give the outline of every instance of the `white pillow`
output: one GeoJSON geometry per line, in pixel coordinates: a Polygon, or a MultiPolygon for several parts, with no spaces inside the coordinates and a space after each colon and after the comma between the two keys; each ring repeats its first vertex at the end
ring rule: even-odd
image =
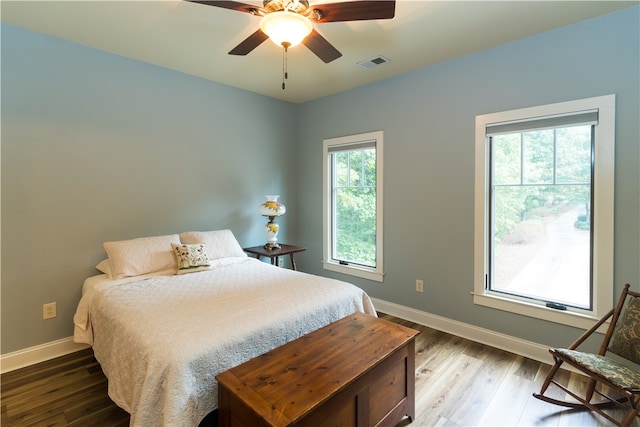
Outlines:
{"type": "Polygon", "coordinates": [[[105,274],[110,278],[111,278],[111,269],[108,257],[107,259],[102,260],[99,264],[95,266],[96,269],[105,274]]]}
{"type": "Polygon", "coordinates": [[[109,242],[105,242],[103,246],[109,258],[109,264],[111,268],[111,278],[116,279],[140,275],[167,270],[172,270],[175,272],[177,264],[171,245],[172,243],[181,244],[178,234],[173,235],[146,237],[120,241],[109,242]]]}
{"type": "Polygon", "coordinates": [[[193,244],[202,243],[206,245],[207,253],[211,260],[228,257],[248,257],[230,230],[226,229],[224,230],[218,230],[202,232],[182,232],[179,237],[182,243],[187,244],[193,244]]]}

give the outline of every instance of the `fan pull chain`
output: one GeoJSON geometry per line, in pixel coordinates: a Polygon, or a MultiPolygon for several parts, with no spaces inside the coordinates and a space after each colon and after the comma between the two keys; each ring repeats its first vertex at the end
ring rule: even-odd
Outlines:
{"type": "Polygon", "coordinates": [[[285,80],[288,79],[288,57],[287,55],[288,51],[288,47],[291,45],[287,42],[283,42],[282,45],[284,49],[283,52],[283,73],[282,90],[285,90],[286,86],[285,84],[285,80]]]}

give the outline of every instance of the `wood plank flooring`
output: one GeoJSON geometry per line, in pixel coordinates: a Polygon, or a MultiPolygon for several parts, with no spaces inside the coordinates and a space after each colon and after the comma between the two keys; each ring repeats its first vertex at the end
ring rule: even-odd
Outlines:
{"type": "MultiPolygon", "coordinates": [[[[595,414],[567,410],[532,398],[532,393],[537,391],[550,366],[504,351],[483,345],[387,315],[380,316],[421,331],[416,340],[416,420],[411,424],[405,419],[397,427],[415,426],[609,426],[608,422],[595,414]]],[[[2,427],[17,426],[87,426],[96,427],[129,426],[129,415],[110,400],[107,394],[107,382],[90,349],[82,351],[1,375],[1,423],[2,427]]],[[[564,380],[584,388],[584,377],[564,371],[564,380]]],[[[634,427],[640,427],[640,423],[637,418],[634,427]]]]}

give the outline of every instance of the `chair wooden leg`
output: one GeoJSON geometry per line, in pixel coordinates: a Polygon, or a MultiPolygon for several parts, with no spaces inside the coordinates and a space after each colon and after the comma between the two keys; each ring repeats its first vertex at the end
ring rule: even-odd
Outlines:
{"type": "Polygon", "coordinates": [[[555,359],[557,360],[550,370],[545,379],[541,388],[540,395],[544,395],[544,394],[551,383],[555,375],[559,369],[563,362],[560,360],[555,359]]]}
{"type": "Polygon", "coordinates": [[[623,419],[620,424],[621,427],[629,427],[634,420],[638,414],[638,409],[632,408],[630,408],[626,413],[624,418],[623,419]]]}
{"type": "Polygon", "coordinates": [[[595,391],[596,386],[596,382],[597,383],[595,379],[590,379],[590,380],[587,387],[585,395],[585,399],[588,403],[589,402],[591,401],[595,391]]]}
{"type": "Polygon", "coordinates": [[[562,360],[554,358],[556,362],[557,363],[554,363],[544,380],[540,389],[540,395],[544,395],[544,394],[551,383],[551,382],[560,368],[560,365],[562,365],[562,360]]]}
{"type": "Polygon", "coordinates": [[[563,362],[563,361],[554,358],[556,361],[548,373],[542,385],[540,393],[533,393],[534,397],[540,400],[557,405],[571,408],[576,409],[584,409],[585,405],[579,403],[569,402],[552,398],[545,395],[545,393],[551,383],[555,383],[559,387],[565,391],[564,387],[557,383],[553,381],[556,374],[563,362]]]}

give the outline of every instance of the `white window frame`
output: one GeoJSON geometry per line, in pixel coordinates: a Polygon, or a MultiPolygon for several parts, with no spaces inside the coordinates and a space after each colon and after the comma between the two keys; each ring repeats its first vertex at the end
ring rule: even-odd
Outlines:
{"type": "Polygon", "coordinates": [[[475,129],[475,192],[474,215],[474,283],[473,300],[476,304],[571,326],[587,329],[608,312],[613,306],[613,262],[615,143],[615,94],[597,97],[476,116],[475,129]],[[487,249],[488,229],[489,160],[489,146],[485,128],[489,125],[526,121],[538,117],[560,116],[582,111],[598,109],[598,123],[594,128],[595,146],[594,151],[593,212],[594,216],[593,229],[593,310],[570,310],[562,311],[547,307],[541,303],[526,301],[489,291],[484,287],[488,271],[488,253],[487,249]]]}
{"type": "Polygon", "coordinates": [[[323,268],[332,271],[380,282],[384,280],[383,261],[383,143],[383,130],[327,139],[323,139],[323,268]],[[355,145],[375,140],[376,152],[376,267],[371,267],[356,265],[344,265],[332,258],[332,247],[333,243],[332,228],[332,179],[330,147],[355,145]]]}

